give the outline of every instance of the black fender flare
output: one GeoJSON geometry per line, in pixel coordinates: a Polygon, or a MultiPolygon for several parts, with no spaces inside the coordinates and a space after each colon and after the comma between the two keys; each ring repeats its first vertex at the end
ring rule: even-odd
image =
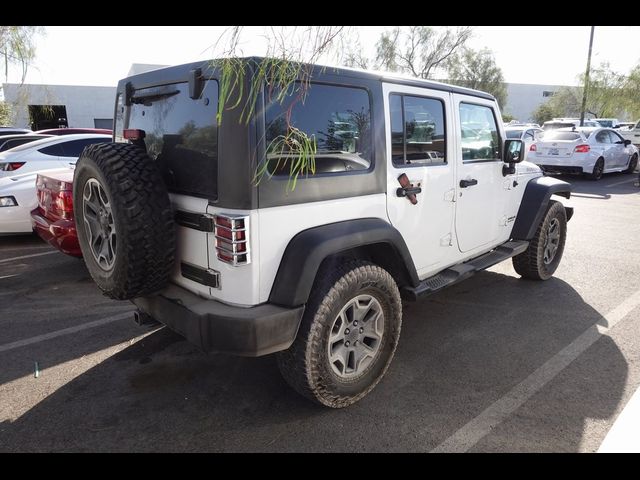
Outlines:
{"type": "Polygon", "coordinates": [[[387,222],[379,218],[364,218],[333,223],[307,229],[299,233],[291,239],[285,250],[270,293],[269,302],[280,306],[296,307],[306,303],[321,264],[328,257],[355,248],[378,244],[385,244],[395,253],[397,261],[401,263],[400,267],[404,267],[408,283],[417,286],[419,281],[414,263],[403,238],[399,231],[387,222]]]}
{"type": "MultiPolygon", "coordinates": [[[[511,238],[519,240],[531,240],[535,234],[536,230],[542,219],[548,207],[551,195],[556,194],[569,199],[571,194],[571,184],[550,176],[543,176],[531,179],[527,184],[525,190],[512,231],[511,238]]],[[[565,207],[567,214],[567,219],[570,219],[573,213],[573,209],[565,207]]]]}

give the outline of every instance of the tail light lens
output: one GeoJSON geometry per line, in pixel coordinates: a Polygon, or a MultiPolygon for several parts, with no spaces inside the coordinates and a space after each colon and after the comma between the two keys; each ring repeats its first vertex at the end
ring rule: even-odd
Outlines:
{"type": "Polygon", "coordinates": [[[73,219],[73,200],[72,185],[68,182],[56,180],[38,175],[36,183],[38,203],[40,208],[45,211],[65,219],[73,219]]]}
{"type": "Polygon", "coordinates": [[[71,191],[60,191],[58,192],[52,192],[52,204],[54,212],[55,213],[66,219],[73,219],[73,195],[71,191]]]}
{"type": "Polygon", "coordinates": [[[236,266],[250,264],[249,236],[249,216],[221,215],[214,215],[214,230],[216,246],[217,258],[222,261],[236,266]]]}
{"type": "Polygon", "coordinates": [[[533,145],[532,143],[529,149],[529,151],[534,152],[538,151],[537,150],[537,147],[535,143],[533,145]]]}
{"type": "Polygon", "coordinates": [[[26,162],[3,162],[1,163],[0,164],[0,171],[13,171],[17,170],[23,166],[26,162]]]}
{"type": "Polygon", "coordinates": [[[574,152],[577,153],[588,153],[590,150],[590,146],[585,144],[581,145],[579,145],[575,147],[574,152]]]}

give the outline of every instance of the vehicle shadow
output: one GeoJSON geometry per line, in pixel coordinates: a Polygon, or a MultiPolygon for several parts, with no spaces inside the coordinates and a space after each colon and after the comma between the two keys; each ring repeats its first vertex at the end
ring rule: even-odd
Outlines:
{"type": "MultiPolygon", "coordinates": [[[[570,285],[556,277],[546,282],[532,282],[493,272],[484,272],[435,296],[406,305],[402,334],[396,356],[385,378],[368,397],[350,408],[335,411],[314,405],[292,392],[280,377],[273,356],[254,359],[204,354],[164,328],[123,350],[68,382],[14,421],[0,422],[0,451],[430,451],[529,376],[592,325],[606,325],[606,319],[584,301],[570,285]]],[[[628,372],[627,361],[611,338],[604,336],[474,447],[485,451],[577,451],[581,445],[586,418],[608,418],[615,413],[622,396],[628,372]]]]}
{"type": "Polygon", "coordinates": [[[640,188],[634,184],[638,181],[638,172],[632,174],[616,173],[605,174],[602,179],[598,181],[593,181],[577,175],[554,175],[552,176],[572,184],[572,196],[596,199],[610,199],[612,195],[617,195],[640,194],[640,188]]]}

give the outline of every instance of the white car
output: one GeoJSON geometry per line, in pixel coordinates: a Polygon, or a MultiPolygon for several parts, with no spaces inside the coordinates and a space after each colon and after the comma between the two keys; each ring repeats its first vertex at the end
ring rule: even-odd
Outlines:
{"type": "Polygon", "coordinates": [[[38,203],[36,188],[36,178],[39,173],[44,173],[53,174],[61,172],[67,172],[73,169],[72,165],[65,168],[60,168],[35,171],[14,175],[0,179],[0,235],[5,234],[11,234],[30,233],[33,231],[30,212],[37,207],[38,203]]]}
{"type": "Polygon", "coordinates": [[[56,136],[50,137],[24,144],[0,153],[0,179],[17,174],[36,172],[45,169],[67,167],[75,164],[83,149],[88,145],[96,143],[103,143],[111,141],[111,136],[94,134],[72,134],[74,135],[56,136]]]}
{"type": "Polygon", "coordinates": [[[543,132],[542,128],[530,126],[531,125],[520,125],[516,126],[505,126],[505,134],[507,139],[519,139],[523,141],[525,145],[525,160],[527,160],[527,156],[530,147],[534,142],[537,138],[539,134],[543,132]]]}
{"type": "Polygon", "coordinates": [[[614,130],[607,128],[577,127],[579,128],[563,128],[545,132],[542,137],[530,146],[528,160],[538,165],[546,172],[561,173],[583,173],[593,180],[599,180],[604,173],[617,172],[633,173],[638,162],[638,149],[614,130]]]}

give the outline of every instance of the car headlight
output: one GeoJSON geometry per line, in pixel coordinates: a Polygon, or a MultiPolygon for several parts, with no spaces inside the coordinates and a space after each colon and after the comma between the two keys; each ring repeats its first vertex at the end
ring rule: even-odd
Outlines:
{"type": "Polygon", "coordinates": [[[6,196],[4,197],[0,197],[0,207],[9,207],[18,206],[18,204],[14,196],[6,196]]]}

